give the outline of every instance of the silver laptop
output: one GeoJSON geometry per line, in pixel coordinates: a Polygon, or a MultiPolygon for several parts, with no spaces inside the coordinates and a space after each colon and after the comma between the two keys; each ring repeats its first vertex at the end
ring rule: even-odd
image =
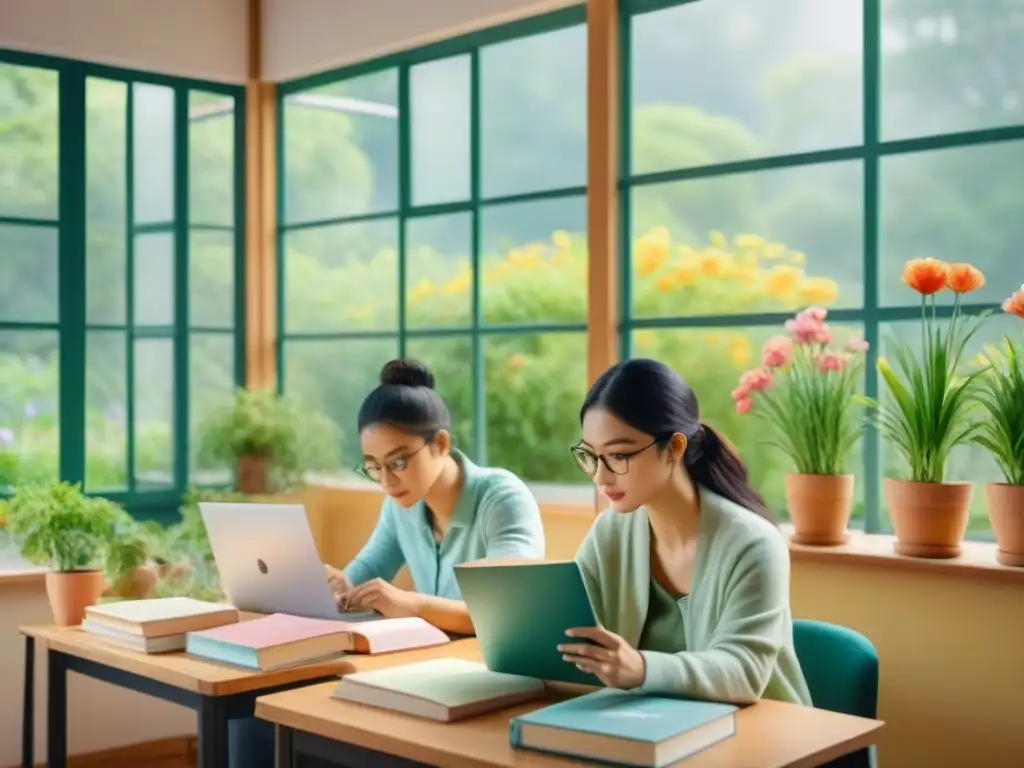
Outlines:
{"type": "Polygon", "coordinates": [[[297,504],[200,502],[199,506],[220,578],[220,583],[228,602],[240,610],[259,613],[284,613],[306,617],[355,621],[380,618],[376,612],[342,612],[336,604],[311,532],[304,507],[297,504]]]}

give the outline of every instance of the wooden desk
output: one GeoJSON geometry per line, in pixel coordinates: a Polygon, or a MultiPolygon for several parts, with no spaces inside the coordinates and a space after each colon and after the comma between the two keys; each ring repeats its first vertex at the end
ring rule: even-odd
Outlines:
{"type": "MultiPolygon", "coordinates": [[[[123,648],[76,627],[26,626],[18,629],[26,637],[24,695],[22,768],[34,768],[34,669],[35,645],[37,641],[46,649],[48,665],[47,738],[49,768],[65,768],[67,757],[67,672],[72,671],[191,708],[197,712],[199,767],[204,768],[225,768],[227,764],[228,724],[229,720],[253,716],[256,696],[330,679],[359,668],[387,664],[386,656],[341,658],[336,660],[268,672],[251,671],[205,661],[180,653],[148,655],[123,648]]],[[[429,651],[450,650],[455,643],[421,651],[417,658],[426,658],[429,651]]]]}
{"type": "MultiPolygon", "coordinates": [[[[255,715],[278,726],[279,768],[291,768],[295,756],[312,756],[346,768],[422,768],[427,765],[448,768],[564,768],[581,762],[513,748],[509,745],[509,719],[545,705],[539,702],[448,724],[333,699],[331,694],[337,683],[330,682],[257,697],[255,715]]],[[[872,745],[884,723],[811,708],[765,700],[737,713],[737,735],[677,764],[681,768],[811,768],[872,745]]],[[[432,656],[456,655],[470,659],[479,659],[474,639],[433,650],[432,656]]],[[[412,654],[398,654],[388,657],[360,659],[355,668],[365,669],[415,660],[412,654]]],[[[572,694],[552,692],[552,701],[572,694]]]]}

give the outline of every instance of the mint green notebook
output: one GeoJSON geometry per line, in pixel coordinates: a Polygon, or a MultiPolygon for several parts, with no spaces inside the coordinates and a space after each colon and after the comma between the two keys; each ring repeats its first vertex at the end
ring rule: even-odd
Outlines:
{"type": "Polygon", "coordinates": [[[597,622],[578,566],[575,562],[504,565],[487,565],[459,566],[454,567],[455,576],[475,629],[484,662],[492,671],[557,681],[597,686],[603,685],[599,679],[563,660],[557,645],[571,641],[564,632],[571,627],[596,626],[597,622]]]}
{"type": "Polygon", "coordinates": [[[645,768],[662,768],[734,735],[736,705],[641,694],[633,692],[605,689],[533,711],[510,720],[510,744],[514,747],[570,756],[607,763],[645,768]]]}

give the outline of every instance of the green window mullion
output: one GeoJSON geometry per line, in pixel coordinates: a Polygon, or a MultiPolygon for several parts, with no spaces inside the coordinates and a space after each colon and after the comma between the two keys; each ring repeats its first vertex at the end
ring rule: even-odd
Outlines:
{"type": "Polygon", "coordinates": [[[126,370],[125,375],[126,429],[126,458],[127,486],[129,497],[136,488],[135,472],[135,426],[134,367],[134,309],[135,303],[134,284],[134,85],[129,81],[126,88],[125,149],[125,281],[126,311],[125,360],[126,370]]]}
{"type": "Polygon", "coordinates": [[[174,324],[173,347],[174,365],[173,404],[173,475],[175,488],[183,489],[188,485],[189,471],[189,319],[189,108],[189,92],[185,86],[177,86],[175,92],[173,126],[174,158],[174,176],[173,187],[175,220],[174,225],[175,238],[174,243],[174,324]]]}
{"type": "Polygon", "coordinates": [[[487,464],[487,425],[483,337],[480,329],[483,323],[481,260],[481,212],[480,208],[481,168],[480,54],[477,47],[470,54],[470,173],[471,225],[472,332],[471,343],[473,364],[472,371],[473,406],[472,411],[472,455],[477,463],[487,464]]]}
{"type": "Polygon", "coordinates": [[[397,277],[398,305],[398,355],[403,358],[406,353],[406,332],[407,316],[406,311],[407,245],[406,228],[411,206],[411,120],[410,73],[408,65],[402,65],[398,71],[398,96],[399,112],[398,135],[398,187],[399,193],[398,242],[398,273],[397,277]]]}
{"type": "MultiPolygon", "coordinates": [[[[245,117],[246,113],[245,91],[240,89],[234,100],[234,153],[233,157],[234,177],[234,310],[234,352],[235,385],[241,387],[245,385],[246,373],[247,305],[246,276],[246,225],[245,218],[246,204],[245,163],[247,150],[245,117]]],[[[252,200],[253,205],[258,203],[252,200]]]]}
{"type": "MultiPolygon", "coordinates": [[[[878,291],[880,223],[879,137],[880,126],[881,30],[881,0],[865,0],[863,8],[863,113],[865,150],[863,187],[864,307],[864,334],[869,346],[865,363],[865,395],[870,398],[878,398],[878,378],[876,363],[879,354],[880,326],[878,291]]],[[[877,429],[869,423],[863,434],[864,523],[867,534],[880,531],[880,482],[882,470],[880,451],[880,439],[877,429]]]]}
{"type": "Polygon", "coordinates": [[[61,481],[84,482],[85,466],[85,420],[86,312],[85,236],[86,182],[86,152],[85,131],[86,99],[85,70],[79,62],[67,62],[59,68],[59,260],[58,264],[59,284],[59,463],[61,481]]]}
{"type": "Polygon", "coordinates": [[[631,318],[632,285],[631,256],[631,187],[628,183],[632,169],[632,129],[631,92],[632,78],[631,55],[631,15],[620,11],[619,65],[620,69],[619,116],[619,178],[625,182],[620,184],[619,227],[620,240],[618,258],[619,278],[620,356],[624,361],[630,358],[632,349],[631,318]]]}
{"type": "MultiPolygon", "coordinates": [[[[276,389],[279,394],[283,394],[285,390],[285,359],[286,309],[285,305],[286,285],[285,228],[281,225],[285,220],[285,173],[286,161],[285,148],[284,91],[278,87],[276,95],[275,124],[275,206],[277,229],[275,237],[276,293],[276,317],[277,321],[275,343],[276,371],[276,389]]],[[[246,200],[246,207],[260,205],[261,200],[246,200]]]]}

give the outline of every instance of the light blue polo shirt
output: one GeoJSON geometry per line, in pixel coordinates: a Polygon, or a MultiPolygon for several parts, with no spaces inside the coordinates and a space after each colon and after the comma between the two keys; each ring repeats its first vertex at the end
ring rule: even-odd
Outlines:
{"type": "Polygon", "coordinates": [[[545,538],[538,504],[523,481],[507,470],[479,467],[454,448],[452,454],[464,470],[462,487],[447,529],[440,543],[436,543],[426,505],[421,501],[409,508],[403,508],[390,498],[385,499],[376,527],[360,552],[343,570],[355,586],[375,578],[391,581],[404,564],[408,564],[416,592],[458,600],[462,600],[452,567],[465,562],[484,558],[507,557],[543,558],[545,554],[545,538]]]}

